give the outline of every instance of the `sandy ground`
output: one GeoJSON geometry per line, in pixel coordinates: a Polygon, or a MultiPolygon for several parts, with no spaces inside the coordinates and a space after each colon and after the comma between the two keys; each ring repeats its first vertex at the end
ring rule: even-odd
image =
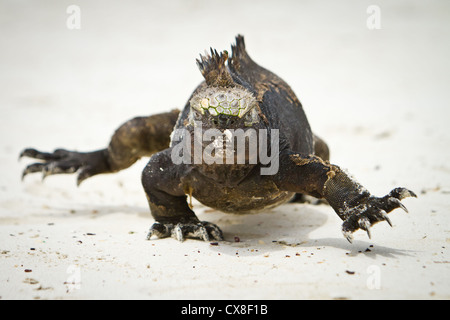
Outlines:
{"type": "Polygon", "coordinates": [[[0,299],[450,299],[450,157],[449,108],[450,4],[446,1],[341,1],[170,1],[0,1],[0,299]],[[245,34],[248,51],[254,60],[281,76],[289,83],[302,101],[313,129],[330,144],[332,162],[346,168],[374,194],[382,196],[398,185],[413,189],[420,197],[403,201],[410,214],[397,210],[390,215],[394,228],[384,223],[373,228],[371,241],[364,232],[357,232],[352,245],[341,236],[339,217],[326,205],[291,204],[251,216],[225,215],[193,202],[199,218],[221,225],[227,240],[216,245],[190,239],[181,244],[173,239],[145,241],[146,232],[153,222],[139,181],[146,159],[119,174],[93,177],[77,189],[74,176],[50,176],[43,182],[39,173],[20,181],[21,173],[28,160],[17,161],[20,150],[30,146],[49,151],[60,147],[88,152],[106,146],[113,131],[126,120],[138,115],[148,115],[183,106],[195,86],[202,80],[194,59],[207,48],[228,49],[237,33],[245,34]],[[68,30],[66,8],[75,3],[81,10],[81,29],[68,30]],[[367,8],[375,3],[381,9],[381,29],[369,30],[367,8]]]}

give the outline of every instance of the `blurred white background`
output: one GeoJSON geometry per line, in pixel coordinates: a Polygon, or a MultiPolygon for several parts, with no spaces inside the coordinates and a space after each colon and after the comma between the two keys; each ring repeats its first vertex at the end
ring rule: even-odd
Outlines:
{"type": "MultiPolygon", "coordinates": [[[[394,231],[379,224],[377,260],[356,253],[359,249],[347,249],[341,241],[338,219],[330,208],[301,207],[303,216],[309,217],[308,210],[330,212],[327,224],[317,229],[316,238],[325,238],[323,245],[337,250],[326,252],[331,261],[321,264],[302,264],[303,272],[311,271],[311,279],[285,287],[286,277],[297,279],[297,268],[286,269],[278,262],[280,275],[265,279],[268,288],[288,288],[286,294],[261,290],[254,282],[242,282],[239,272],[233,281],[228,274],[222,275],[228,289],[223,292],[234,297],[449,297],[448,254],[442,245],[449,241],[450,135],[447,125],[450,118],[450,1],[392,0],[277,0],[277,1],[109,1],[67,0],[0,0],[0,227],[3,235],[2,248],[12,253],[9,260],[3,260],[1,280],[11,297],[31,297],[36,294],[13,267],[27,262],[28,238],[10,237],[29,228],[45,229],[48,221],[58,221],[58,228],[50,229],[45,250],[69,252],[69,260],[62,263],[51,260],[64,279],[52,285],[55,291],[40,292],[48,297],[64,296],[64,288],[60,288],[66,276],[65,271],[69,263],[87,262],[82,266],[83,280],[90,275],[91,281],[84,281],[81,297],[102,297],[119,290],[102,290],[96,281],[106,275],[87,266],[99,254],[93,249],[74,259],[66,232],[95,226],[109,236],[104,244],[117,241],[105,250],[117,262],[107,266],[115,269],[118,260],[139,264],[151,244],[141,242],[151,221],[139,180],[143,164],[113,176],[92,177],[77,190],[73,177],[49,177],[43,185],[38,175],[28,176],[23,184],[19,180],[25,163],[16,161],[20,151],[27,146],[50,151],[58,147],[87,151],[105,147],[112,133],[122,122],[139,115],[149,115],[175,108],[182,108],[193,90],[203,80],[194,60],[209,47],[228,51],[237,33],[244,35],[249,54],[259,64],[279,75],[294,89],[303,105],[314,132],[323,137],[331,147],[331,161],[349,170],[375,195],[386,194],[393,187],[401,185],[413,190],[421,197],[409,201],[410,216],[394,213],[394,231]],[[366,291],[364,273],[367,264],[386,262],[384,291],[366,291]],[[121,240],[134,222],[143,228],[135,240],[139,246],[129,246],[121,240]],[[72,4],[80,9],[80,29],[67,28],[72,15],[66,11],[72,4]],[[380,9],[379,29],[368,29],[374,13],[366,11],[372,5],[380,9]],[[95,208],[98,219],[85,220],[86,216],[70,214],[95,208]],[[358,271],[353,279],[361,279],[360,283],[345,281],[348,268],[358,271]],[[35,218],[41,225],[23,227],[35,218]],[[343,251],[353,250],[353,261],[343,251]],[[53,245],[50,240],[61,239],[53,245]]],[[[198,243],[157,242],[163,253],[172,254],[172,269],[151,260],[152,272],[155,270],[175,282],[168,284],[135,282],[146,295],[147,288],[158,285],[152,296],[174,297],[169,289],[177,288],[182,279],[199,279],[179,272],[188,269],[180,261],[182,255],[170,250],[194,250],[198,243]]],[[[217,270],[203,263],[210,276],[196,297],[211,297],[210,288],[217,287],[217,270]]],[[[121,265],[109,274],[118,279],[124,276],[121,265]]],[[[235,273],[242,265],[234,266],[234,251],[228,261],[235,273]]],[[[251,259],[240,261],[259,274],[251,259]]],[[[39,282],[52,282],[34,271],[39,282]]],[[[183,296],[191,287],[173,291],[183,296]]],[[[297,223],[296,213],[283,209],[297,223]]],[[[315,250],[316,244],[306,243],[306,250],[315,250]]],[[[224,219],[225,231],[231,230],[224,219]]]]}

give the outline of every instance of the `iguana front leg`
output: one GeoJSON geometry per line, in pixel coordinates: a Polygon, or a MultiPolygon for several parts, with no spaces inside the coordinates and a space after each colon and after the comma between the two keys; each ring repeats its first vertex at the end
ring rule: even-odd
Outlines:
{"type": "Polygon", "coordinates": [[[165,149],[169,146],[170,136],[180,111],[176,110],[175,111],[154,115],[147,117],[137,117],[126,122],[115,131],[107,148],[89,152],[79,152],[62,149],[58,149],[53,152],[42,152],[32,148],[25,149],[20,155],[20,157],[29,157],[41,161],[28,165],[22,173],[22,178],[31,173],[41,172],[44,178],[49,175],[67,173],[78,173],[77,182],[78,186],[83,181],[92,176],[99,174],[116,172],[129,167],[141,157],[148,156],[165,149]]]}
{"type": "Polygon", "coordinates": [[[381,198],[371,195],[367,189],[350,177],[347,173],[337,166],[329,163],[314,155],[303,155],[293,152],[285,152],[280,155],[280,170],[273,178],[281,190],[291,191],[299,193],[305,193],[320,198],[324,197],[343,221],[342,232],[348,241],[352,242],[354,232],[359,229],[365,230],[370,238],[370,227],[381,221],[386,221],[392,226],[387,214],[393,210],[399,208],[407,211],[401,200],[407,197],[416,197],[415,193],[405,188],[395,188],[387,195],[381,198]]]}
{"type": "Polygon", "coordinates": [[[178,165],[174,165],[171,158],[171,149],[167,149],[152,156],[149,162],[143,171],[142,176],[142,182],[149,204],[152,215],[156,221],[151,227],[147,236],[147,240],[155,236],[160,238],[171,237],[183,242],[186,238],[195,238],[206,241],[215,240],[219,241],[223,240],[223,234],[219,227],[212,223],[205,221],[200,221],[192,210],[187,202],[187,198],[186,194],[190,193],[189,187],[183,182],[183,178],[187,175],[192,168],[187,167],[183,164],[178,165]]]}

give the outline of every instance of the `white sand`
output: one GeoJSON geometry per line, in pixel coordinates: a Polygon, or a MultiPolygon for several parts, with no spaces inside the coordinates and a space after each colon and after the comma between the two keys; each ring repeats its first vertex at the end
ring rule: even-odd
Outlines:
{"type": "Polygon", "coordinates": [[[276,1],[240,2],[180,1],[175,4],[145,1],[126,2],[98,1],[0,1],[0,171],[0,299],[304,299],[380,299],[450,299],[450,159],[449,106],[450,6],[447,1],[376,1],[381,9],[381,30],[368,30],[366,9],[373,1],[276,1]],[[329,143],[332,153],[332,162],[346,168],[374,194],[382,196],[396,186],[408,187],[418,193],[419,198],[403,200],[410,214],[397,210],[390,215],[394,228],[382,223],[373,228],[371,241],[362,231],[356,232],[354,244],[350,244],[340,235],[341,222],[330,207],[301,204],[285,205],[258,215],[244,216],[225,215],[194,203],[198,216],[221,226],[227,241],[216,246],[193,239],[180,243],[173,239],[145,241],[146,232],[153,222],[140,183],[140,174],[146,159],[119,174],[94,177],[77,189],[74,176],[52,176],[42,182],[40,175],[30,175],[21,183],[21,172],[28,160],[17,161],[20,151],[27,146],[50,151],[58,147],[87,151],[104,147],[115,129],[124,121],[138,115],[148,115],[183,106],[191,92],[202,79],[194,62],[198,54],[211,46],[227,50],[238,32],[245,35],[248,51],[254,60],[283,77],[292,87],[303,103],[313,129],[329,143]],[[66,7],[75,3],[81,7],[81,30],[68,30],[66,7]]]}

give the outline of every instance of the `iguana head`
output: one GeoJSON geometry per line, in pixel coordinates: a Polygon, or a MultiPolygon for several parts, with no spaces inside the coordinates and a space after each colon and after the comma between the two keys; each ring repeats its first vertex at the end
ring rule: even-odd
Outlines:
{"type": "Polygon", "coordinates": [[[201,121],[207,128],[228,129],[233,129],[251,127],[259,123],[259,118],[256,106],[257,102],[253,94],[241,86],[229,87],[220,87],[206,86],[195,94],[190,101],[191,110],[190,121],[201,121]]]}
{"type": "Polygon", "coordinates": [[[261,122],[258,113],[257,102],[254,94],[244,87],[234,82],[227,65],[225,64],[228,58],[228,52],[224,51],[220,54],[211,48],[211,55],[201,56],[197,63],[201,72],[205,79],[205,85],[199,87],[190,100],[190,122],[201,121],[205,129],[216,128],[220,130],[254,127],[261,122]]]}

